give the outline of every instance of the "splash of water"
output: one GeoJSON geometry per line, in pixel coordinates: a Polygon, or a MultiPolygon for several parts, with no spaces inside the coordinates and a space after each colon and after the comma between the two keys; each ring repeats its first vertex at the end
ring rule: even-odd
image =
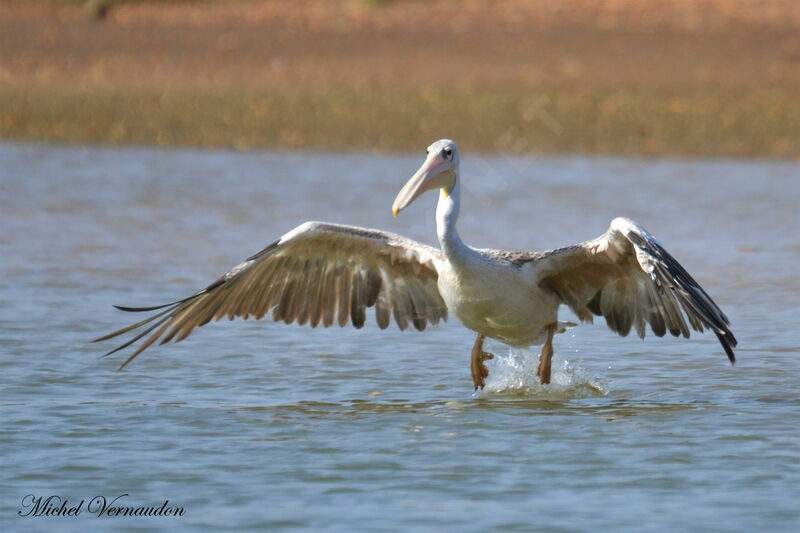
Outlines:
{"type": "Polygon", "coordinates": [[[529,395],[544,396],[554,398],[567,398],[591,396],[603,396],[607,394],[607,387],[598,378],[579,366],[565,359],[554,356],[552,364],[551,383],[546,385],[541,384],[537,375],[539,360],[539,353],[529,349],[509,348],[507,355],[497,354],[493,360],[487,362],[489,372],[484,393],[494,394],[529,395]]]}

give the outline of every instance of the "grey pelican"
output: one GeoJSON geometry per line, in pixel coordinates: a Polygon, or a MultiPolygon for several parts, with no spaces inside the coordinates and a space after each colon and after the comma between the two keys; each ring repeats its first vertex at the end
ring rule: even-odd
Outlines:
{"type": "Polygon", "coordinates": [[[120,366],[120,370],[154,342],[181,341],[199,326],[226,316],[261,319],[270,311],[275,321],[328,327],[332,325],[363,327],[367,308],[374,307],[376,322],[381,329],[388,327],[392,316],[402,331],[412,324],[418,331],[447,318],[448,310],[477,335],[471,354],[470,368],[475,389],[483,388],[489,372],[484,362],[494,356],[482,349],[486,336],[518,348],[543,344],[537,375],[542,383],[550,383],[553,336],[564,329],[557,312],[564,303],[583,321],[591,322],[594,315],[603,315],[610,329],[625,337],[633,328],[644,339],[647,322],[655,335],[690,336],[689,327],[701,333],[706,327],[714,332],[732,365],[735,361],[733,349],[737,344],[726,316],[694,279],[647,230],[627,218],[616,218],[602,236],[576,245],[543,252],[516,252],[471,248],[462,241],[457,230],[461,188],[458,151],[455,143],[445,138],[429,145],[424,163],[399,192],[391,208],[395,216],[426,191],[439,190],[436,221],[440,250],[385,231],[321,222],[306,222],[290,231],[195,294],[165,305],[138,308],[115,306],[122,311],[157,312],[143,320],[95,340],[100,341],[141,329],[131,340],[105,354],[109,355],[148,337],[120,366]]]}

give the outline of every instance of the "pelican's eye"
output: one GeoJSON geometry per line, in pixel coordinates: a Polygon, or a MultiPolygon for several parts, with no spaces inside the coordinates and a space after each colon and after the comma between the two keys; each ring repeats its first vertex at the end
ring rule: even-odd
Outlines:
{"type": "Polygon", "coordinates": [[[442,151],[442,152],[445,157],[445,158],[450,159],[452,158],[452,149],[448,147],[442,151]]]}

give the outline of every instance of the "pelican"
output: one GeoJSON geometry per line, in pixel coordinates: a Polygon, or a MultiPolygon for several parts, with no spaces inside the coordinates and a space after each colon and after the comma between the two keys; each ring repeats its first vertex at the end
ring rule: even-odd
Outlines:
{"type": "Polygon", "coordinates": [[[439,190],[436,220],[439,249],[381,230],[314,221],[303,223],[193,295],[164,305],[149,307],[114,307],[129,312],[157,312],[148,318],[93,341],[101,341],[138,330],[130,340],[104,355],[109,355],[148,337],[120,366],[121,370],[152,343],[183,340],[197,327],[224,317],[263,318],[270,312],[274,321],[329,327],[333,325],[363,327],[367,308],[374,307],[375,319],[381,330],[388,327],[392,317],[401,331],[412,325],[420,331],[452,314],[478,335],[471,351],[470,368],[475,389],[484,388],[488,370],[484,362],[494,356],[482,349],[486,336],[514,347],[542,346],[537,374],[542,384],[550,382],[554,334],[562,332],[567,324],[558,321],[558,308],[564,303],[581,321],[592,322],[594,315],[603,316],[610,329],[624,337],[633,329],[644,339],[647,323],[655,335],[690,336],[689,326],[696,331],[713,330],[732,365],[737,343],[725,314],[703,289],[648,231],[627,218],[615,218],[602,236],[579,244],[542,252],[517,252],[472,248],[463,242],[457,230],[461,191],[459,152],[454,142],[445,138],[429,145],[424,163],[400,190],[391,208],[395,216],[426,191],[439,190]]]}

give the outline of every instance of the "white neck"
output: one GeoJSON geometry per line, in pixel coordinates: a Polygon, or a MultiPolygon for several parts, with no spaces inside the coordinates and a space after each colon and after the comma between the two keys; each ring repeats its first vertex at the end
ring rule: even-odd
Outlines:
{"type": "Polygon", "coordinates": [[[458,234],[456,227],[459,212],[460,200],[460,181],[457,168],[453,187],[448,194],[445,189],[440,189],[440,194],[436,212],[437,233],[441,248],[447,258],[452,260],[463,256],[470,250],[463,242],[458,234]]]}

